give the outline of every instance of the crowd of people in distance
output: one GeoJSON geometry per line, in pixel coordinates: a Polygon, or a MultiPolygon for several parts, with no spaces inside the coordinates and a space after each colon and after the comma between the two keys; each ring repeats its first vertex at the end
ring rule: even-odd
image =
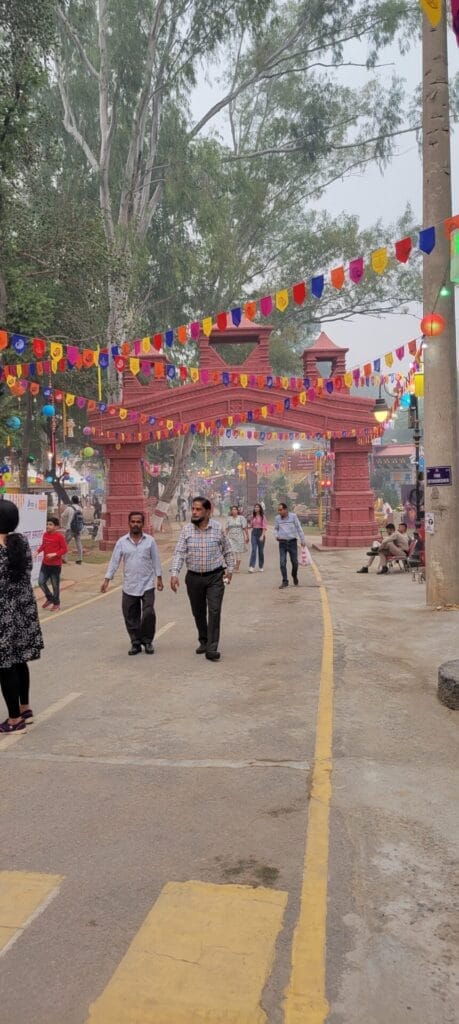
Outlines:
{"type": "MultiPolygon", "coordinates": [[[[182,526],[172,559],[169,584],[174,594],[179,590],[181,568],[186,567],[185,584],[198,635],[197,653],[214,662],[219,661],[220,622],[223,596],[234,572],[239,572],[243,556],[250,544],[248,573],[263,572],[265,567],[265,547],[268,525],[263,504],[257,501],[248,520],[240,507],[234,504],[225,522],[212,516],[212,507],[209,498],[198,496],[191,501],[191,519],[182,526]]],[[[9,717],[0,726],[0,734],[23,730],[34,718],[29,699],[30,681],[28,663],[40,657],[43,641],[35,598],[31,582],[32,558],[27,540],[18,532],[19,510],[12,501],[1,499],[0,506],[0,682],[9,717]]],[[[131,643],[128,655],[153,654],[156,624],[155,597],[164,587],[159,549],[154,538],[144,530],[144,514],[133,510],[128,517],[128,532],[117,540],[100,589],[105,594],[120,565],[123,569],[122,612],[131,643]]],[[[46,529],[36,553],[43,556],[38,583],[45,598],[43,608],[58,611],[60,606],[60,576],[70,540],[74,538],[77,554],[77,564],[81,564],[83,555],[81,540],[83,513],[78,499],[75,495],[64,512],[61,531],[58,517],[48,513],[46,529]]],[[[390,521],[386,526],[386,535],[368,551],[368,563],[356,571],[366,575],[377,558],[379,575],[387,574],[392,560],[404,568],[424,563],[424,527],[419,528],[410,538],[405,521],[396,528],[390,521]]],[[[308,556],[306,541],[298,516],[280,501],[273,529],[278,548],[282,591],[289,586],[288,559],[293,586],[298,587],[299,544],[308,556]]]]}

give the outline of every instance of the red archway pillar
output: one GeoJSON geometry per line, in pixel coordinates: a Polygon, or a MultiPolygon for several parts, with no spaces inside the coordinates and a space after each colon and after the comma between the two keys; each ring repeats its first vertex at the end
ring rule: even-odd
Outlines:
{"type": "Polygon", "coordinates": [[[322,542],[325,547],[360,547],[370,544],[377,535],[378,531],[374,515],[374,495],[370,487],[369,455],[371,451],[371,443],[363,444],[355,438],[341,438],[332,440],[332,450],[335,455],[334,487],[331,502],[330,516],[322,542]]]}
{"type": "Polygon", "coordinates": [[[120,445],[105,445],[107,483],[106,510],[104,517],[104,522],[102,538],[99,545],[101,550],[111,550],[118,538],[127,532],[129,511],[137,511],[145,513],[145,530],[151,533],[151,528],[148,499],[144,495],[142,468],[143,443],[131,443],[120,445]]]}

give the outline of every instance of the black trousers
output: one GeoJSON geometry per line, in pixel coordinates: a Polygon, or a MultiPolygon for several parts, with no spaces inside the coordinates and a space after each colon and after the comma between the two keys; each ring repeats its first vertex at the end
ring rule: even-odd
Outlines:
{"type": "Polygon", "coordinates": [[[291,539],[289,540],[280,540],[279,544],[280,566],[283,582],[288,582],[287,567],[287,553],[290,557],[293,581],[297,578],[298,572],[298,545],[296,539],[291,539]]]}
{"type": "Polygon", "coordinates": [[[20,705],[28,705],[29,697],[30,678],[28,666],[26,662],[22,662],[7,668],[0,669],[0,681],[2,693],[7,706],[9,718],[20,718],[20,705]]]}
{"type": "Polygon", "coordinates": [[[156,617],[154,609],[155,593],[155,589],[153,587],[140,596],[129,595],[123,592],[122,597],[122,610],[127,630],[133,645],[138,645],[152,642],[155,634],[156,621],[156,617]]]}
{"type": "Polygon", "coordinates": [[[225,587],[223,581],[224,571],[222,567],[212,572],[204,574],[200,574],[188,571],[185,578],[186,585],[192,611],[197,627],[200,644],[205,645],[209,653],[215,653],[218,647],[220,632],[221,609],[225,587]]]}

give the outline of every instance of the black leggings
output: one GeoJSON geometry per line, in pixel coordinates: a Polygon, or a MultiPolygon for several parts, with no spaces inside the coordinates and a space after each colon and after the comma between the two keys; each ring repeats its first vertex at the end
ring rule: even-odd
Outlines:
{"type": "Polygon", "coordinates": [[[27,705],[29,701],[29,693],[30,681],[28,665],[25,661],[7,668],[0,669],[0,682],[2,694],[7,705],[9,718],[20,718],[20,705],[27,705]]]}

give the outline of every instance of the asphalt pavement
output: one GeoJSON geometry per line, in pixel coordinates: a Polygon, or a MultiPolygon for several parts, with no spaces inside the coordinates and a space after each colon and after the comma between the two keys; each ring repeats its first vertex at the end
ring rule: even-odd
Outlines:
{"type": "Polygon", "coordinates": [[[350,552],[317,555],[318,571],[300,569],[300,587],[280,591],[275,547],[270,542],[265,573],[238,574],[225,592],[220,663],[212,663],[195,654],[196,634],[183,583],[177,596],[168,589],[157,595],[158,628],[154,656],[127,657],[129,642],[121,617],[119,579],[106,596],[98,593],[104,566],[66,566],[61,613],[43,613],[45,654],[32,668],[32,705],[38,720],[26,732],[0,741],[2,827],[0,843],[0,1024],[316,1024],[453,1024],[455,1009],[454,843],[457,839],[457,770],[456,717],[435,700],[435,665],[457,654],[457,611],[442,614],[424,610],[423,588],[406,576],[355,576],[360,556],[350,552]],[[335,699],[333,763],[327,742],[335,699]]]}

